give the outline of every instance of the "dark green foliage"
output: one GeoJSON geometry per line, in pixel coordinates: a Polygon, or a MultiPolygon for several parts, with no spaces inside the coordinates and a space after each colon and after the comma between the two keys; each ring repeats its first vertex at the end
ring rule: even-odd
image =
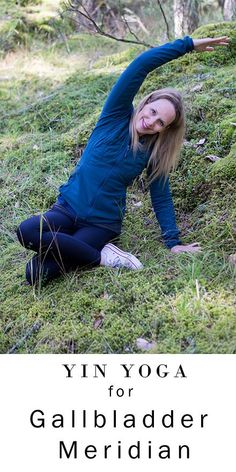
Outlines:
{"type": "Polygon", "coordinates": [[[37,42],[40,39],[46,42],[60,37],[62,29],[64,34],[72,33],[72,29],[69,20],[60,16],[58,12],[54,15],[46,10],[44,15],[39,13],[43,10],[42,1],[38,0],[20,0],[16,2],[10,0],[9,2],[3,1],[0,12],[5,20],[0,23],[0,55],[4,56],[7,52],[15,50],[21,46],[28,48],[30,48],[32,43],[36,38],[37,42]]]}

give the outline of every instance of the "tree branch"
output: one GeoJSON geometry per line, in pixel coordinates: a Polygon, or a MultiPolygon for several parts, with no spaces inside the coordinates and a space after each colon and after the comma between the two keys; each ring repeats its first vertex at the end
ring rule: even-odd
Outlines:
{"type": "MultiPolygon", "coordinates": [[[[114,40],[131,44],[135,44],[142,45],[149,48],[153,48],[155,46],[144,41],[138,40],[140,39],[134,40],[130,40],[119,37],[116,36],[102,29],[85,8],[80,0],[68,0],[65,6],[68,12],[70,12],[78,14],[87,19],[90,24],[91,25],[92,25],[96,33],[102,36],[107,37],[114,40]],[[80,6],[83,10],[78,9],[80,6]]],[[[78,24],[80,24],[80,22],[74,18],[73,17],[73,21],[78,24]]]]}
{"type": "Polygon", "coordinates": [[[169,41],[171,40],[170,36],[169,25],[167,21],[165,13],[161,4],[160,0],[157,0],[157,2],[158,4],[164,19],[164,21],[166,25],[166,29],[167,37],[169,41]]]}
{"type": "Polygon", "coordinates": [[[123,22],[124,22],[127,28],[131,35],[133,35],[138,42],[140,41],[137,35],[132,30],[130,27],[129,23],[126,18],[126,17],[122,15],[121,17],[123,22]]]}

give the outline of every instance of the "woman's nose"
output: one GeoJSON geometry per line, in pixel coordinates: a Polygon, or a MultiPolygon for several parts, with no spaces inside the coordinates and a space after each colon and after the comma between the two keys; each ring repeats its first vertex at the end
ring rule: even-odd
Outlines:
{"type": "Polygon", "coordinates": [[[156,117],[152,116],[148,117],[148,123],[146,123],[150,126],[153,126],[154,125],[156,121],[156,117]]]}

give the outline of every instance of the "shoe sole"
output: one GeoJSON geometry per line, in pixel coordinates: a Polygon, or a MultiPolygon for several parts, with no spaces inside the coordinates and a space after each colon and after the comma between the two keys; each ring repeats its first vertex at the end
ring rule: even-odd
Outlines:
{"type": "Polygon", "coordinates": [[[119,257],[120,255],[128,260],[134,267],[134,268],[138,270],[143,268],[143,266],[139,260],[134,256],[130,254],[131,257],[127,257],[128,252],[123,251],[115,246],[111,243],[108,243],[107,246],[109,246],[119,257]],[[131,258],[135,258],[137,261],[138,262],[136,264],[131,258]],[[136,265],[138,264],[140,264],[140,266],[136,265]]]}

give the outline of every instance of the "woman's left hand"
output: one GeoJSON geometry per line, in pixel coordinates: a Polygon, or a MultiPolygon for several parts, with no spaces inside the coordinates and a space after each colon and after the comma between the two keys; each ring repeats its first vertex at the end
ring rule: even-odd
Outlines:
{"type": "Polygon", "coordinates": [[[191,243],[193,244],[185,245],[178,245],[174,246],[171,248],[171,252],[176,254],[184,252],[190,253],[194,253],[199,252],[201,251],[201,247],[199,243],[191,243]]]}
{"type": "Polygon", "coordinates": [[[215,38],[193,39],[194,46],[194,50],[198,52],[210,51],[208,52],[210,52],[214,50],[215,46],[228,46],[230,41],[230,38],[226,36],[222,36],[222,37],[215,38]]]}

